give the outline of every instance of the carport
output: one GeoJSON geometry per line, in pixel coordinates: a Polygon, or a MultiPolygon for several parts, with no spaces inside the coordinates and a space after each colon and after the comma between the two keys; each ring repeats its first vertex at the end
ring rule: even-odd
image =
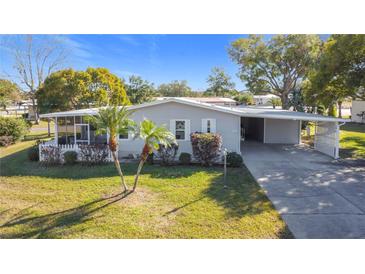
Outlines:
{"type": "Polygon", "coordinates": [[[339,158],[339,129],[342,124],[350,120],[314,114],[284,110],[265,109],[245,107],[233,109],[241,114],[240,125],[240,132],[241,142],[254,141],[265,144],[284,144],[295,145],[301,143],[301,127],[302,121],[315,122],[315,128],[314,149],[334,158],[339,158]]]}

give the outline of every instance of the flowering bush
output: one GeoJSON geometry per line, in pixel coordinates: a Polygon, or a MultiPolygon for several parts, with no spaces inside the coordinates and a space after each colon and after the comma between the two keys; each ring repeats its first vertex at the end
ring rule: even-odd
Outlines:
{"type": "Polygon", "coordinates": [[[61,162],[61,151],[59,147],[55,146],[42,146],[41,149],[41,155],[43,162],[43,164],[48,165],[53,165],[60,164],[61,162]]]}
{"type": "Polygon", "coordinates": [[[91,145],[81,145],[79,146],[80,150],[79,156],[82,163],[89,165],[101,164],[106,162],[107,160],[109,150],[108,149],[108,145],[100,144],[95,144],[91,145]]]}
{"type": "Polygon", "coordinates": [[[220,134],[212,133],[191,133],[191,141],[193,153],[194,158],[204,165],[209,166],[219,157],[221,149],[222,143],[222,138],[220,134]]]}
{"type": "Polygon", "coordinates": [[[165,146],[160,144],[157,152],[158,156],[161,160],[162,165],[171,165],[175,159],[178,150],[178,146],[177,144],[173,144],[170,146],[165,146]]]}

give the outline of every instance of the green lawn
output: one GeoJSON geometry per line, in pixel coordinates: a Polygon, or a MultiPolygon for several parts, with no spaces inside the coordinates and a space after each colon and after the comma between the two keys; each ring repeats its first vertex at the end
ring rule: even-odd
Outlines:
{"type": "MultiPolygon", "coordinates": [[[[120,195],[120,184],[114,166],[110,164],[102,166],[90,167],[81,166],[44,168],[35,162],[28,162],[25,151],[35,141],[26,141],[1,150],[0,205],[0,238],[292,238],[291,234],[277,212],[247,170],[242,168],[228,170],[228,188],[223,187],[222,168],[184,167],[179,166],[173,167],[146,166],[141,177],[141,183],[137,192],[129,195],[120,195]]],[[[136,164],[124,164],[123,169],[130,185],[136,168],[136,164]]]]}
{"type": "Polygon", "coordinates": [[[365,124],[348,123],[341,127],[340,138],[340,156],[343,158],[365,158],[365,124]]]}

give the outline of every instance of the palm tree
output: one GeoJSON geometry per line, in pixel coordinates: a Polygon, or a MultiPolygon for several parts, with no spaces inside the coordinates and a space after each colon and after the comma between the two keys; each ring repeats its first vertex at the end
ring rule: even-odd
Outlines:
{"type": "Polygon", "coordinates": [[[118,134],[124,134],[129,131],[134,130],[134,122],[128,118],[133,113],[124,106],[120,108],[116,106],[108,107],[100,109],[96,116],[90,116],[86,119],[96,128],[95,134],[99,135],[104,134],[109,134],[109,148],[111,152],[118,173],[121,178],[121,182],[124,188],[124,192],[128,190],[127,186],[125,182],[124,178],[116,152],[118,147],[118,143],[117,138],[118,134]]]}
{"type": "Polygon", "coordinates": [[[163,145],[167,147],[171,146],[171,145],[176,143],[175,136],[164,126],[157,126],[153,121],[145,119],[141,122],[137,130],[135,138],[139,138],[144,141],[144,145],[142,150],[140,162],[138,166],[137,172],[135,178],[133,189],[132,191],[135,191],[138,181],[139,176],[143,166],[148,157],[153,151],[159,149],[159,145],[163,145]]]}

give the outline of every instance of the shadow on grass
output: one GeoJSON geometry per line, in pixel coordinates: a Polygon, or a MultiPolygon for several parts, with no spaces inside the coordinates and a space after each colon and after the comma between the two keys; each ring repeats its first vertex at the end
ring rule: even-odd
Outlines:
{"type": "Polygon", "coordinates": [[[345,125],[341,126],[341,131],[348,131],[352,132],[365,133],[365,124],[355,123],[346,123],[345,125]]]}
{"type": "Polygon", "coordinates": [[[344,158],[351,157],[356,157],[359,150],[359,147],[361,147],[365,148],[365,139],[358,136],[352,136],[350,137],[343,137],[341,141],[345,143],[350,142],[354,143],[352,147],[344,148],[340,148],[340,153],[341,157],[346,157],[344,158]]]}
{"type": "Polygon", "coordinates": [[[33,134],[24,136],[23,142],[24,141],[41,140],[43,140],[54,137],[54,135],[52,132],[50,137],[49,135],[48,137],[48,133],[41,133],[37,134],[33,134]]]}
{"type": "MultiPolygon", "coordinates": [[[[245,166],[241,168],[232,168],[228,169],[226,182],[225,184],[223,174],[215,177],[211,185],[202,194],[216,201],[219,205],[225,209],[226,217],[229,218],[241,218],[245,216],[251,216],[266,212],[275,210],[272,204],[245,166]]],[[[278,238],[293,238],[292,234],[286,224],[283,229],[279,233],[278,238]]]]}
{"type": "Polygon", "coordinates": [[[131,194],[131,192],[126,192],[109,197],[97,199],[77,207],[40,216],[32,216],[28,211],[32,208],[27,208],[14,215],[12,219],[9,220],[0,226],[0,230],[8,227],[12,227],[22,225],[27,227],[26,232],[0,233],[2,238],[57,238],[57,229],[69,229],[73,226],[90,221],[95,218],[94,213],[115,203],[125,198],[131,194]]]}

